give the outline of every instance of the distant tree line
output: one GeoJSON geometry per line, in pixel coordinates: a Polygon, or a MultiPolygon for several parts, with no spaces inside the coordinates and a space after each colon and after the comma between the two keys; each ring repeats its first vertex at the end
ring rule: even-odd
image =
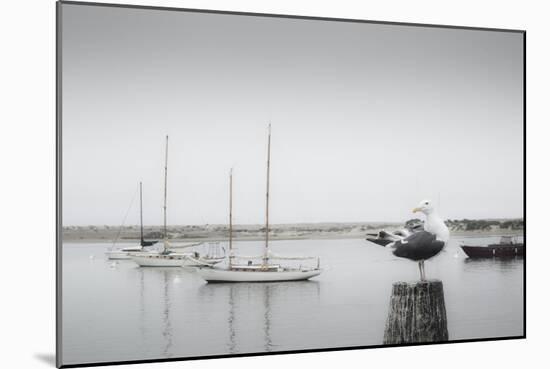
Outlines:
{"type": "Polygon", "coordinates": [[[504,220],[477,220],[463,219],[461,220],[448,220],[445,222],[450,229],[454,231],[474,231],[478,230],[483,231],[487,231],[492,229],[509,230],[520,230],[524,229],[524,219],[504,220]]]}

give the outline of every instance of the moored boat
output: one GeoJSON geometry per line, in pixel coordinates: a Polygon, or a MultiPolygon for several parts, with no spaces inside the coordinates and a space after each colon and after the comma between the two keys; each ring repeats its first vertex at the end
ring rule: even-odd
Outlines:
{"type": "Polygon", "coordinates": [[[266,208],[265,229],[265,246],[263,255],[260,257],[246,257],[234,255],[232,235],[232,204],[233,170],[230,171],[229,180],[229,247],[228,266],[224,268],[216,267],[199,267],[197,270],[198,275],[208,282],[262,282],[295,281],[306,280],[321,274],[320,263],[319,258],[309,257],[287,257],[274,255],[270,252],[269,239],[269,189],[270,167],[270,156],[271,127],[269,125],[267,156],[266,208]],[[317,259],[317,263],[316,267],[284,267],[280,265],[270,263],[271,259],[303,260],[310,259],[317,259]],[[247,264],[234,263],[235,258],[240,259],[249,259],[247,264]],[[261,263],[253,263],[252,259],[258,259],[261,258],[261,263]]]}
{"type": "Polygon", "coordinates": [[[136,252],[128,254],[132,260],[141,267],[180,267],[184,265],[187,256],[184,254],[175,252],[168,250],[167,229],[167,175],[168,153],[168,136],[166,136],[165,160],[164,173],[164,197],[163,214],[164,218],[163,227],[163,237],[162,250],[153,252],[136,252]]]}
{"type": "Polygon", "coordinates": [[[512,236],[502,236],[500,242],[497,244],[490,244],[486,246],[474,246],[462,245],[461,247],[468,257],[473,258],[481,258],[504,257],[509,257],[524,256],[525,252],[525,246],[523,242],[516,242],[512,236]]]}
{"type": "MultiPolygon", "coordinates": [[[[194,266],[198,265],[205,266],[211,266],[223,260],[223,258],[213,258],[203,257],[197,252],[193,251],[185,253],[170,250],[170,245],[167,234],[167,183],[168,153],[168,136],[166,136],[165,160],[164,173],[164,197],[163,214],[164,218],[163,225],[163,242],[161,251],[141,252],[130,252],[129,257],[137,264],[141,267],[171,267],[194,266]]],[[[189,245],[175,246],[174,247],[184,248],[197,246],[201,243],[189,245]]],[[[144,242],[142,233],[142,243],[144,242]]]]}
{"type": "Polygon", "coordinates": [[[200,268],[199,275],[204,279],[210,283],[215,282],[263,282],[286,281],[295,281],[306,280],[321,274],[321,269],[313,268],[309,269],[301,268],[285,268],[278,265],[270,265],[266,268],[261,265],[233,265],[231,269],[209,268],[200,268]]]}

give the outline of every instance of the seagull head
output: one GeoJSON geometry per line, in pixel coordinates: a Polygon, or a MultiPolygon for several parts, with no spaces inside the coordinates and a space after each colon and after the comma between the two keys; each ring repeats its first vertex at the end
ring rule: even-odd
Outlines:
{"type": "Polygon", "coordinates": [[[434,211],[434,209],[431,201],[429,200],[424,200],[420,202],[418,206],[413,209],[413,213],[420,212],[425,213],[423,214],[428,215],[434,211]]]}

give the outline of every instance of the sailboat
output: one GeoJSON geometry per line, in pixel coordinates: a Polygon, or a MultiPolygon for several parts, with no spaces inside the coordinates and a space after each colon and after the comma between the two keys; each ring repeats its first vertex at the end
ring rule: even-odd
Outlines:
{"type": "MultiPolygon", "coordinates": [[[[164,215],[163,232],[163,237],[162,250],[153,252],[133,252],[129,253],[130,258],[137,264],[142,267],[171,267],[194,266],[211,266],[222,261],[225,258],[213,258],[203,257],[197,252],[180,253],[169,250],[170,246],[167,236],[167,174],[168,152],[168,136],[166,136],[166,140],[164,176],[164,200],[163,211],[164,215]]],[[[195,244],[179,246],[179,248],[186,248],[201,245],[195,244]]]]}
{"type": "Polygon", "coordinates": [[[230,200],[229,203],[229,251],[228,264],[227,268],[220,268],[216,267],[208,268],[198,268],[197,272],[206,282],[260,282],[291,281],[306,280],[321,274],[320,263],[319,258],[309,257],[289,257],[277,256],[270,252],[269,241],[269,191],[270,169],[271,126],[270,124],[268,129],[267,170],[266,201],[265,232],[265,245],[261,263],[254,264],[250,261],[246,264],[239,264],[234,262],[234,259],[239,257],[233,254],[232,212],[233,172],[230,170],[229,183],[230,200]],[[269,261],[272,259],[302,260],[311,259],[317,259],[317,263],[316,267],[286,267],[278,264],[274,264],[269,261]]]}
{"type": "Polygon", "coordinates": [[[127,247],[119,249],[115,249],[113,243],[113,247],[105,253],[110,260],[121,260],[130,259],[129,252],[136,252],[143,251],[143,248],[146,247],[152,246],[159,241],[145,241],[143,233],[143,215],[142,192],[142,182],[139,183],[140,195],[140,246],[135,246],[127,247]]]}
{"type": "Polygon", "coordinates": [[[168,136],[166,136],[164,183],[164,204],[163,208],[164,216],[162,250],[159,252],[136,252],[130,253],[131,259],[140,266],[145,267],[149,266],[150,267],[156,266],[161,267],[180,267],[184,265],[185,261],[185,254],[175,253],[168,250],[167,229],[167,173],[168,151],[168,136]]]}

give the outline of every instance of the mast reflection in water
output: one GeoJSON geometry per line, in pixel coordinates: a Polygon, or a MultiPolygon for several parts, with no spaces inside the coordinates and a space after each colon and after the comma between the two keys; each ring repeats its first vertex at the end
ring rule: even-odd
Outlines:
{"type": "MultiPolygon", "coordinates": [[[[320,284],[314,281],[301,281],[299,282],[248,283],[233,283],[205,284],[199,288],[199,297],[204,301],[221,300],[221,296],[227,296],[227,310],[226,333],[227,341],[226,346],[229,353],[233,354],[247,352],[251,345],[258,346],[261,341],[261,351],[269,352],[277,349],[277,345],[273,343],[278,340],[277,331],[288,326],[288,312],[291,308],[284,308],[285,300],[294,302],[303,297],[312,301],[319,301],[320,293],[320,284]]],[[[283,333],[280,338],[287,336],[283,333]]]]}

